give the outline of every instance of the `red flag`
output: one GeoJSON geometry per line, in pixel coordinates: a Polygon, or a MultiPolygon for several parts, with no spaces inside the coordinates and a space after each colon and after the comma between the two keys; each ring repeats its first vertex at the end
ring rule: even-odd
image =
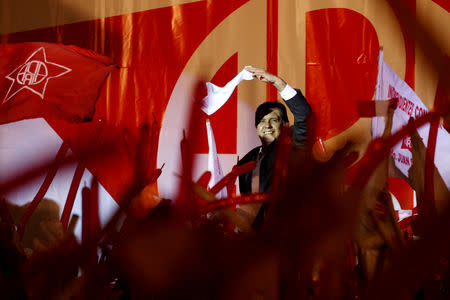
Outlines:
{"type": "Polygon", "coordinates": [[[26,119],[39,117],[63,119],[72,122],[85,122],[91,120],[95,109],[95,104],[105,79],[114,66],[113,60],[89,50],[73,46],[39,42],[29,42],[31,43],[9,44],[0,45],[0,124],[26,119]]]}

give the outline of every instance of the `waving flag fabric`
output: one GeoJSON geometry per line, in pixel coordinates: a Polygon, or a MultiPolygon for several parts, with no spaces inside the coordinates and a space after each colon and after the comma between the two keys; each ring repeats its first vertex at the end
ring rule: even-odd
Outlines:
{"type": "MultiPolygon", "coordinates": [[[[415,119],[427,113],[428,109],[414,91],[384,62],[383,55],[383,51],[380,51],[379,59],[378,74],[375,96],[375,100],[385,100],[393,98],[398,98],[398,102],[397,107],[394,112],[392,129],[392,133],[394,133],[407,124],[410,117],[415,119]]],[[[447,187],[450,188],[450,134],[439,126],[437,137],[435,159],[435,164],[447,187]]],[[[391,156],[394,158],[395,166],[408,178],[408,172],[412,164],[411,140],[409,135],[391,149],[391,156]]],[[[372,133],[373,137],[377,137],[381,136],[384,129],[384,117],[374,117],[372,123],[372,133]]],[[[427,147],[430,124],[418,128],[418,132],[424,143],[427,147]]]]}
{"type": "Polygon", "coordinates": [[[244,69],[223,87],[219,87],[210,82],[206,82],[207,96],[203,100],[202,110],[208,115],[212,115],[214,113],[227,102],[237,85],[243,80],[253,80],[253,75],[248,71],[244,69]]]}
{"type": "MultiPolygon", "coordinates": [[[[101,118],[105,121],[104,129],[98,140],[100,144],[114,138],[122,139],[124,129],[137,136],[141,125],[156,120],[161,126],[157,153],[150,159],[159,163],[147,166],[149,171],[166,163],[158,184],[158,190],[176,185],[171,167],[175,164],[183,127],[178,121],[190,111],[179,103],[188,103],[192,85],[205,80],[222,87],[247,64],[265,68],[283,78],[292,85],[303,90],[317,116],[318,132],[324,138],[337,135],[357,121],[356,100],[373,98],[377,69],[376,59],[380,41],[390,40],[388,55],[398,64],[391,66],[404,73],[408,84],[428,82],[431,77],[414,58],[414,39],[407,39],[401,32],[407,32],[386,1],[345,1],[336,7],[336,0],[278,1],[222,0],[210,1],[188,0],[162,1],[130,0],[112,1],[105,8],[104,1],[45,1],[24,1],[6,0],[7,6],[0,21],[1,42],[7,44],[39,41],[77,45],[116,59],[122,69],[111,73],[95,106],[94,119],[101,118]],[[285,28],[297,28],[302,24],[298,35],[285,28]],[[294,12],[293,18],[278,18],[294,12]]],[[[266,84],[256,83],[242,83],[231,97],[211,118],[212,125],[227,121],[224,128],[214,127],[215,139],[224,173],[234,165],[237,155],[241,156],[259,143],[254,131],[254,110],[263,100],[275,98],[267,96],[266,84]]],[[[134,166],[128,156],[128,148],[122,145],[112,163],[88,162],[86,169],[95,174],[106,191],[120,204],[134,180],[134,166]]],[[[95,126],[91,122],[70,124],[65,121],[47,118],[50,128],[60,139],[54,146],[53,157],[63,140],[71,140],[71,151],[78,153],[95,126]]],[[[13,82],[5,77],[25,63],[37,48],[25,54],[14,62],[8,45],[3,45],[0,60],[0,105],[13,82]]],[[[2,143],[5,152],[13,154],[25,165],[31,164],[16,147],[31,149],[29,157],[36,158],[36,147],[43,145],[35,130],[21,129],[26,145],[2,143]]],[[[419,15],[446,28],[448,12],[435,6],[418,5],[416,10],[419,15]]],[[[45,89],[44,100],[49,96],[55,84],[73,75],[75,70],[64,62],[53,59],[45,47],[48,62],[71,69],[68,73],[51,74],[45,89]]],[[[25,88],[4,104],[13,106],[18,96],[28,93],[42,114],[41,96],[25,88]]],[[[427,106],[434,97],[433,88],[420,91],[427,106]]],[[[206,156],[208,152],[207,141],[203,131],[198,153],[206,156]]],[[[30,123],[31,129],[44,120],[34,119],[15,123],[30,123]]],[[[207,167],[206,158],[199,167],[203,173],[207,167]]],[[[89,73],[71,82],[79,84],[89,73]]],[[[2,154],[2,165],[11,158],[2,154]]],[[[66,199],[66,194],[62,193],[55,198],[66,199]]],[[[34,192],[27,199],[34,199],[34,192]]],[[[61,186],[67,181],[59,180],[61,186]]]]}
{"type": "MultiPolygon", "coordinates": [[[[217,183],[223,178],[223,172],[218,158],[216,146],[213,131],[209,120],[207,120],[206,123],[208,142],[209,147],[208,158],[208,169],[211,173],[211,180],[209,186],[210,187],[214,186],[217,183]]],[[[226,188],[224,188],[217,193],[216,198],[227,198],[227,193],[226,188]]]]}
{"type": "Polygon", "coordinates": [[[0,124],[37,117],[41,117],[62,119],[71,122],[81,122],[90,121],[94,113],[95,103],[99,95],[99,91],[107,76],[114,66],[113,60],[92,51],[73,46],[67,46],[59,44],[36,42],[9,44],[0,45],[0,124]]]}

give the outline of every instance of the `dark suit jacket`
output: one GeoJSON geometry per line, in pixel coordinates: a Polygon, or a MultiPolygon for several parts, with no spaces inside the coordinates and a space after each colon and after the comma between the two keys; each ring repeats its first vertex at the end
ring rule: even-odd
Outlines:
{"type": "MultiPolygon", "coordinates": [[[[305,145],[307,134],[307,118],[312,109],[299,89],[297,90],[297,94],[292,98],[285,101],[285,103],[293,114],[294,118],[294,125],[292,126],[293,134],[293,144],[301,146],[305,145]]],[[[268,149],[260,164],[259,189],[260,192],[265,192],[270,190],[272,179],[272,170],[275,159],[275,153],[277,141],[276,140],[270,144],[268,149]]],[[[250,193],[252,192],[251,184],[252,182],[252,171],[247,173],[246,173],[239,176],[239,186],[241,194],[250,193]]],[[[260,146],[253,149],[244,156],[237,164],[241,165],[250,161],[256,161],[258,155],[262,146],[260,146]]],[[[263,213],[264,205],[256,218],[261,217],[260,214],[263,213]]]]}

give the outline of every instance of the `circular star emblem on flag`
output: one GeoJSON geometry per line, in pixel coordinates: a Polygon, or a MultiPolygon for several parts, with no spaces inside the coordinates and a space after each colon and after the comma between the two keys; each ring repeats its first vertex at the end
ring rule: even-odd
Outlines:
{"type": "Polygon", "coordinates": [[[41,47],[31,54],[25,62],[5,77],[6,78],[12,81],[11,85],[3,101],[3,103],[7,102],[23,89],[27,89],[44,99],[45,92],[47,84],[50,79],[56,78],[64,75],[71,71],[71,69],[53,62],[47,61],[46,53],[44,47],[41,47]]]}

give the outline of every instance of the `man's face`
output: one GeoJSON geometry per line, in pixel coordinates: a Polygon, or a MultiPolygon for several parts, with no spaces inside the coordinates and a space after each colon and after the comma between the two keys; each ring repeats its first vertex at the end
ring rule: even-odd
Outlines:
{"type": "Polygon", "coordinates": [[[257,134],[261,140],[264,145],[268,145],[274,141],[275,139],[279,137],[282,123],[282,120],[280,112],[278,109],[273,109],[270,113],[265,115],[260,121],[257,126],[257,134]]]}

